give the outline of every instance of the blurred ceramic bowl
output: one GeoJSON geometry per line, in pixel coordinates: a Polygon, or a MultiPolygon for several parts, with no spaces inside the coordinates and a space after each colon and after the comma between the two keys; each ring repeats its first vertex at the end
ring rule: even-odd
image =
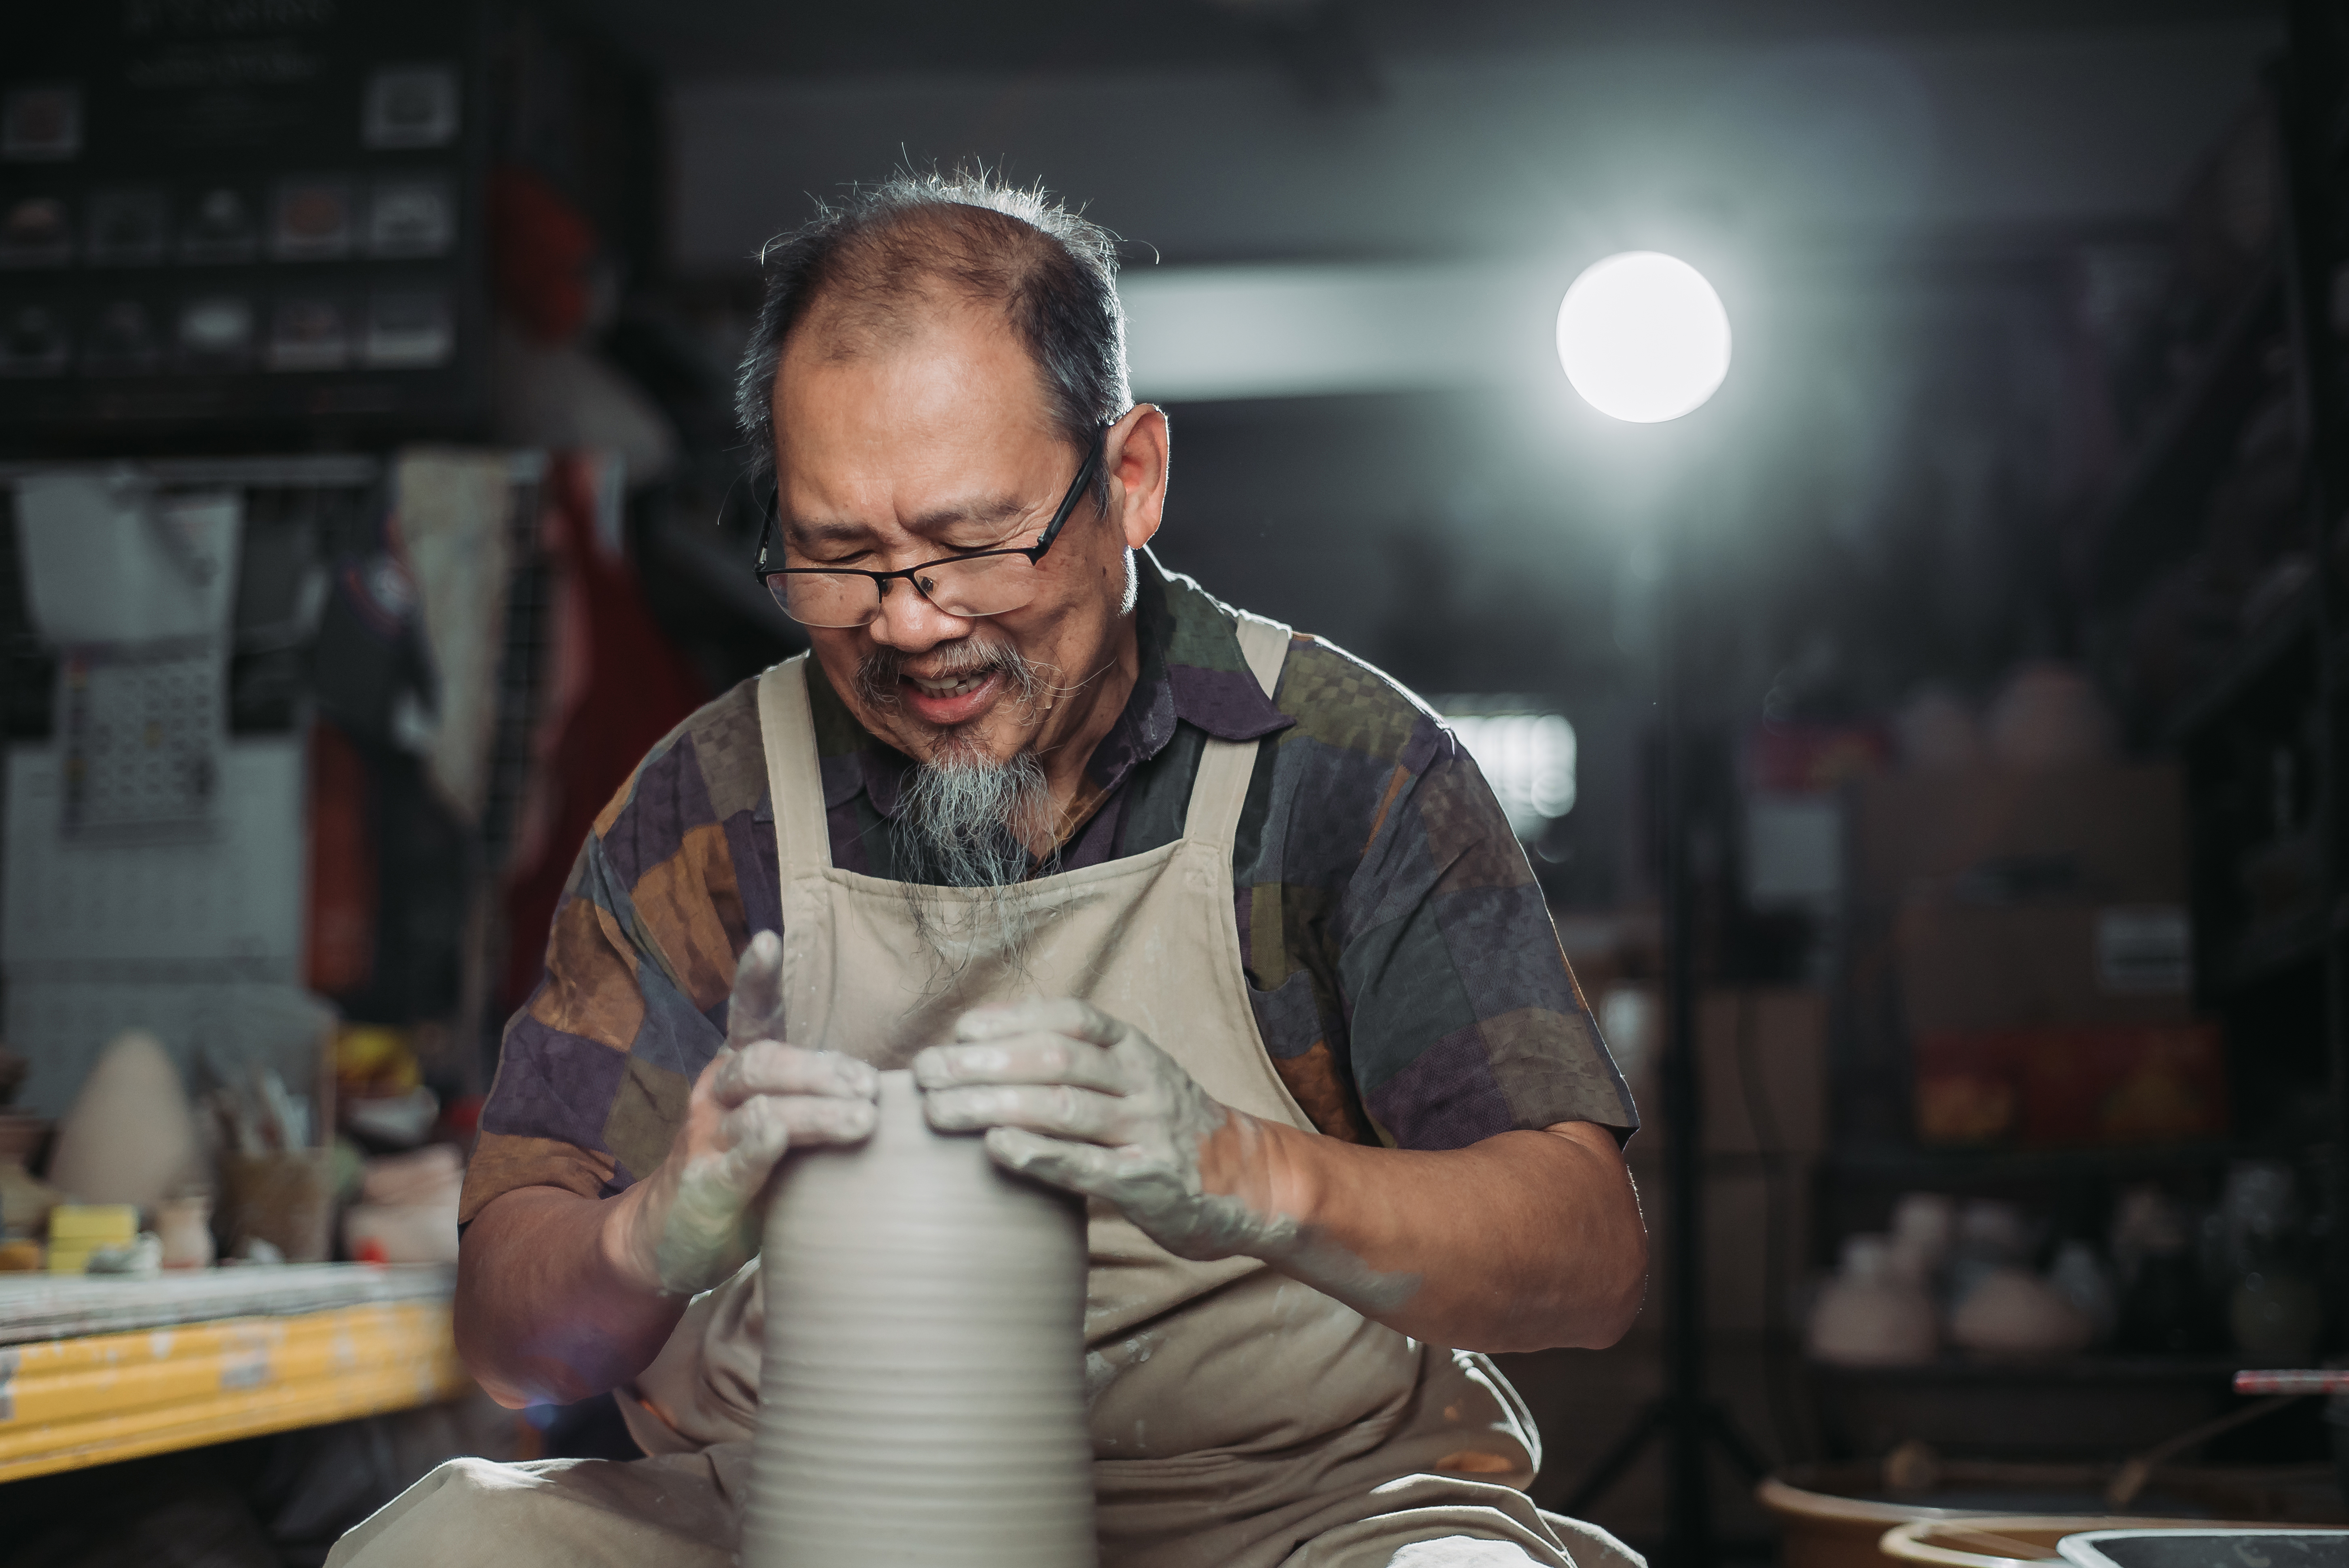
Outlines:
{"type": "Polygon", "coordinates": [[[1989,1271],[1958,1305],[1951,1319],[1950,1336],[1959,1346],[1985,1356],[2023,1357],[2063,1355],[2083,1350],[2094,1337],[2094,1326],[2088,1318],[2052,1286],[2018,1267],[2001,1267],[1989,1271]]]}

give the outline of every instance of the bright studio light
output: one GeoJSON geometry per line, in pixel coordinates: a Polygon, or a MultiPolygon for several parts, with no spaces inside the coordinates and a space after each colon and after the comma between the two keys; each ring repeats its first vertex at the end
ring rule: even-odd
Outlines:
{"type": "Polygon", "coordinates": [[[1731,362],[1731,329],[1726,313],[1715,290],[1695,268],[1667,253],[1642,251],[1618,253],[1589,265],[1568,290],[1559,310],[1556,337],[1560,361],[1574,388],[1599,411],[1627,422],[1651,423],[1672,420],[1702,406],[1722,384],[1731,362]]]}

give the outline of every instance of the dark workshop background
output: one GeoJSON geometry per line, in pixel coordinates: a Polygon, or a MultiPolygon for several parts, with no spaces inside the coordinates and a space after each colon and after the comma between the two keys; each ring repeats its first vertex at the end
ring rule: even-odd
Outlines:
{"type": "MultiPolygon", "coordinates": [[[[1169,409],[1175,455],[1160,559],[1232,601],[1337,641],[1482,736],[1594,1008],[1651,1116],[1658,1029],[1657,630],[1667,585],[1695,758],[1712,1375],[1761,1459],[1823,1491],[1880,1491],[1882,1458],[2040,1468],[1996,1481],[2027,1501],[2233,1408],[2229,1373],[2349,1351],[2338,1145],[2344,1124],[2341,337],[2349,319],[2340,10],[2174,0],[1174,1],[1146,6],[596,0],[548,7],[130,0],[0,22],[0,87],[80,82],[69,153],[52,98],[10,108],[0,212],[0,671],[12,756],[2,979],[29,1113],[61,1118],[112,1029],[150,1026],[191,1073],[208,1045],[196,986],[293,985],[335,1005],[340,1096],[460,1145],[587,819],[681,712],[800,645],[747,573],[755,528],[729,408],[761,242],[861,181],[973,161],[1063,195],[1121,238],[1135,393],[1169,409]],[[244,949],[155,950],[135,975],[51,919],[59,748],[75,755],[90,656],[37,601],[30,517],[46,476],[123,461],[157,497],[237,492],[243,540],[225,642],[187,667],[220,686],[221,757],[299,798],[261,857],[292,890],[244,949]],[[1707,273],[1733,322],[1734,364],[1713,403],[1668,427],[1617,426],[1575,399],[1553,350],[1557,302],[1585,264],[1625,249],[1669,250],[1707,273]]],[[[1614,1350],[1507,1357],[1547,1439],[1540,1501],[1561,1507],[1660,1381],[1655,1310],[1614,1350]]],[[[2171,1502],[2237,1518],[2335,1515],[2329,1431],[2310,1404],[2178,1453],[2171,1502]]],[[[1661,1470],[1650,1454],[1583,1505],[1637,1542],[1661,1534],[1661,1470]]],[[[1786,1523],[1724,1460],[1717,1504],[1733,1545],[1760,1553],[1786,1523]]],[[[1662,1136],[1630,1146],[1652,1194],[1662,1136]]]]}

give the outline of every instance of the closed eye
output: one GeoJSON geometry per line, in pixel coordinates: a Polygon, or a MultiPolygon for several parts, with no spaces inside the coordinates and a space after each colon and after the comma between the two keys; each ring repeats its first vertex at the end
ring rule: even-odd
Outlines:
{"type": "MultiPolygon", "coordinates": [[[[887,564],[871,546],[870,536],[864,528],[839,524],[816,524],[786,528],[789,542],[787,564],[802,567],[854,570],[887,570],[887,564]]],[[[928,552],[921,562],[977,555],[1001,550],[1027,548],[1034,543],[1039,531],[1024,522],[1005,533],[990,530],[984,541],[963,543],[927,533],[928,552]]]]}
{"type": "Polygon", "coordinates": [[[1013,549],[1026,548],[1034,542],[1032,538],[1023,532],[1017,532],[989,543],[960,545],[941,542],[940,548],[949,552],[952,557],[967,557],[1013,549]]]}

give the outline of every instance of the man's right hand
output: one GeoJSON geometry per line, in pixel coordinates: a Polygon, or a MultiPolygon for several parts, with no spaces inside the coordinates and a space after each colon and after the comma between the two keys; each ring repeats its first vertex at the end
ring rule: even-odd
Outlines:
{"type": "Polygon", "coordinates": [[[795,1047],[781,1040],[781,942],[773,932],[761,932],[740,958],[730,1003],[726,1044],[696,1079],[684,1119],[662,1164],[616,1200],[609,1243],[622,1275],[664,1294],[688,1296],[724,1282],[759,1250],[762,1191],[778,1161],[792,1145],[851,1144],[868,1137],[875,1123],[878,1075],[869,1064],[852,1057],[795,1047]]]}

